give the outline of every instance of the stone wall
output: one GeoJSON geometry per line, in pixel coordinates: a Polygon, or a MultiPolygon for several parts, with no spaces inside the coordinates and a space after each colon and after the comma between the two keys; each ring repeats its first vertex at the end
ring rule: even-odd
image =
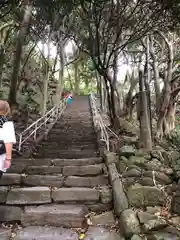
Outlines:
{"type": "Polygon", "coordinates": [[[180,187],[177,183],[178,179],[180,176],[180,164],[176,165],[180,160],[179,154],[175,152],[166,152],[163,150],[155,150],[148,154],[141,150],[137,150],[131,145],[127,145],[120,148],[119,154],[109,152],[105,152],[104,156],[105,162],[108,168],[110,180],[112,185],[113,193],[114,210],[118,218],[119,226],[125,238],[125,239],[138,240],[176,240],[180,239],[180,187]],[[177,172],[173,172],[175,168],[177,172]]]}

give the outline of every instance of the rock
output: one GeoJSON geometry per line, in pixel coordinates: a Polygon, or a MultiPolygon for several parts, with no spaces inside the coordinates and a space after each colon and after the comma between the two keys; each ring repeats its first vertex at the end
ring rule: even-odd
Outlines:
{"type": "Polygon", "coordinates": [[[63,202],[74,201],[78,202],[87,201],[95,201],[95,202],[99,201],[100,194],[99,193],[96,189],[86,188],[70,188],[72,189],[66,188],[59,188],[61,189],[56,189],[52,191],[52,198],[54,202],[63,202]]]}
{"type": "Polygon", "coordinates": [[[179,227],[180,225],[180,216],[176,216],[178,217],[173,217],[169,220],[174,224],[172,225],[179,227]]]}
{"type": "Polygon", "coordinates": [[[116,167],[115,163],[110,164],[108,165],[109,175],[110,180],[111,184],[117,179],[119,179],[119,174],[116,167]]]}
{"type": "Polygon", "coordinates": [[[17,232],[17,235],[14,240],[41,240],[39,239],[46,240],[78,240],[79,238],[77,233],[76,232],[76,231],[70,229],[66,229],[53,227],[27,227],[17,232]]]}
{"type": "Polygon", "coordinates": [[[138,181],[139,184],[143,186],[154,186],[154,183],[152,178],[148,177],[141,177],[138,181]]]}
{"type": "Polygon", "coordinates": [[[161,231],[157,231],[159,232],[154,232],[153,234],[147,235],[147,240],[179,240],[179,237],[176,235],[169,233],[168,233],[161,231]]]}
{"type": "Polygon", "coordinates": [[[140,167],[145,167],[145,164],[148,162],[147,159],[143,158],[145,157],[131,156],[129,160],[130,163],[136,165],[140,167]]]}
{"type": "Polygon", "coordinates": [[[145,166],[147,170],[151,170],[158,171],[161,169],[161,164],[162,166],[161,162],[160,162],[156,159],[152,159],[152,160],[146,163],[145,166]]]}
{"type": "Polygon", "coordinates": [[[131,209],[127,209],[123,211],[119,219],[120,228],[121,228],[124,234],[127,238],[133,236],[133,234],[138,234],[142,231],[141,230],[140,224],[135,212],[131,209]]]}
{"type": "Polygon", "coordinates": [[[151,158],[151,155],[148,153],[146,153],[148,152],[143,149],[139,149],[135,152],[135,156],[140,157],[142,157],[148,160],[152,159],[151,158]]]}
{"type": "Polygon", "coordinates": [[[157,217],[156,216],[151,214],[147,212],[143,212],[141,211],[137,213],[137,215],[141,224],[147,223],[148,221],[153,219],[157,219],[157,217]]]}
{"type": "Polygon", "coordinates": [[[87,202],[87,206],[89,210],[89,211],[96,212],[100,212],[109,211],[113,209],[113,207],[112,203],[106,204],[101,203],[89,204],[87,202]]]}
{"type": "Polygon", "coordinates": [[[161,211],[161,207],[154,206],[156,207],[148,207],[146,208],[147,212],[147,213],[154,214],[161,211]]]}
{"type": "Polygon", "coordinates": [[[20,207],[10,206],[4,206],[0,205],[0,222],[6,222],[17,221],[21,221],[21,219],[22,209],[20,207]]]}
{"type": "Polygon", "coordinates": [[[79,228],[83,227],[83,223],[85,219],[85,215],[88,213],[88,209],[84,206],[66,205],[40,205],[42,206],[29,207],[25,207],[25,210],[22,215],[22,219],[21,221],[23,226],[45,226],[45,225],[57,227],[75,228],[79,228]]]}
{"type": "Polygon", "coordinates": [[[112,201],[112,189],[111,189],[107,186],[102,186],[100,192],[100,197],[101,203],[108,204],[106,203],[111,203],[112,201]]]}
{"type": "Polygon", "coordinates": [[[138,136],[139,134],[139,130],[135,127],[137,126],[135,126],[130,122],[123,118],[119,118],[120,129],[122,133],[123,132],[124,132],[131,136],[138,136]]]}
{"type": "Polygon", "coordinates": [[[134,185],[128,189],[127,194],[129,201],[130,205],[133,206],[137,207],[148,206],[153,206],[162,205],[165,203],[166,197],[165,193],[161,190],[155,187],[146,186],[142,186],[138,184],[136,184],[134,185]]]}
{"type": "Polygon", "coordinates": [[[131,169],[127,171],[122,174],[123,177],[140,177],[142,173],[140,173],[142,172],[134,168],[132,169],[131,169]]]}
{"type": "Polygon", "coordinates": [[[109,181],[108,176],[102,175],[99,176],[89,177],[70,176],[68,176],[65,180],[65,181],[64,185],[68,187],[93,187],[97,186],[108,185],[109,181]]]}
{"type": "Polygon", "coordinates": [[[127,170],[127,163],[126,163],[122,160],[120,159],[116,165],[117,167],[118,172],[122,174],[124,172],[127,170]]]}
{"type": "MultiPolygon", "coordinates": [[[[172,183],[172,180],[165,174],[161,172],[156,172],[154,171],[155,180],[159,182],[158,183],[162,184],[166,184],[167,185],[172,183]]],[[[145,171],[143,174],[143,176],[149,177],[153,178],[153,171],[145,171]]]]}
{"type": "Polygon", "coordinates": [[[161,150],[152,150],[151,152],[152,158],[154,158],[158,159],[161,163],[165,163],[165,161],[161,150]]]}
{"type": "Polygon", "coordinates": [[[132,185],[137,182],[137,179],[134,177],[130,177],[132,178],[123,178],[121,179],[123,184],[124,189],[127,191],[128,188],[132,185]]]}
{"type": "Polygon", "coordinates": [[[64,177],[61,175],[54,175],[56,176],[50,175],[25,175],[27,176],[22,176],[22,181],[24,185],[29,186],[40,186],[57,187],[62,187],[64,183],[64,177]]]}
{"type": "Polygon", "coordinates": [[[102,227],[89,227],[89,228],[86,234],[85,233],[86,237],[85,236],[84,240],[125,240],[124,237],[123,237],[118,233],[114,231],[110,231],[102,227]]]}
{"type": "Polygon", "coordinates": [[[122,147],[121,146],[119,153],[120,151],[120,156],[122,156],[129,157],[134,155],[135,153],[135,149],[130,145],[126,145],[122,147]]]}
{"type": "Polygon", "coordinates": [[[176,214],[180,215],[180,203],[179,205],[180,201],[180,188],[173,197],[172,199],[171,208],[172,212],[176,214]]]}
{"type": "Polygon", "coordinates": [[[6,203],[6,201],[8,193],[8,188],[6,187],[0,187],[0,203],[6,203]]]}
{"type": "Polygon", "coordinates": [[[30,187],[28,188],[16,188],[12,189],[8,192],[7,199],[7,204],[13,205],[15,204],[19,205],[30,204],[38,204],[49,203],[51,202],[50,189],[47,187],[30,187]]]}
{"type": "Polygon", "coordinates": [[[145,240],[145,238],[135,234],[135,235],[132,236],[131,240],[145,240]]]}
{"type": "Polygon", "coordinates": [[[118,157],[116,153],[110,152],[106,152],[104,156],[106,165],[110,164],[115,163],[118,161],[118,157]]]}
{"type": "Polygon", "coordinates": [[[91,217],[91,221],[93,225],[115,225],[115,219],[114,215],[112,211],[108,211],[110,212],[107,212],[97,215],[91,217]]]}
{"type": "Polygon", "coordinates": [[[166,225],[167,227],[167,223],[166,220],[159,218],[157,219],[152,219],[148,221],[148,222],[144,224],[144,227],[145,231],[149,231],[158,230],[165,227],[166,225]]]}
{"type": "Polygon", "coordinates": [[[0,239],[3,240],[9,240],[11,235],[11,229],[8,229],[0,228],[0,239]]]}
{"type": "Polygon", "coordinates": [[[123,185],[120,179],[116,179],[112,184],[113,194],[114,207],[116,215],[119,216],[120,216],[121,212],[126,209],[127,209],[129,204],[128,205],[128,200],[125,193],[124,194],[123,185]]]}
{"type": "Polygon", "coordinates": [[[132,137],[126,136],[122,136],[122,139],[123,143],[130,145],[132,144],[136,144],[138,140],[138,138],[136,136],[132,137]]]}

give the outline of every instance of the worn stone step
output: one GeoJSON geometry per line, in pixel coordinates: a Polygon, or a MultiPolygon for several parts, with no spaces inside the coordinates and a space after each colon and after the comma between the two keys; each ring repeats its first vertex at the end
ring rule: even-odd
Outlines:
{"type": "Polygon", "coordinates": [[[23,226],[53,226],[57,227],[76,228],[82,228],[85,220],[85,216],[88,212],[88,211],[87,207],[83,206],[67,205],[40,205],[42,206],[35,207],[29,206],[31,207],[25,207],[24,211],[22,215],[21,222],[23,226]]]}
{"type": "Polygon", "coordinates": [[[79,151],[66,151],[56,150],[56,152],[54,151],[47,151],[45,150],[43,151],[36,155],[38,155],[44,157],[50,157],[50,156],[54,158],[66,158],[70,159],[75,158],[81,158],[94,157],[98,155],[97,152],[91,151],[87,151],[83,150],[79,151]]]}
{"type": "Polygon", "coordinates": [[[58,203],[65,202],[65,203],[70,202],[98,202],[100,197],[100,194],[98,190],[90,188],[80,187],[76,187],[72,188],[62,188],[56,189],[52,191],[52,198],[54,202],[58,203]]]}
{"type": "Polygon", "coordinates": [[[7,195],[7,199],[6,203],[10,205],[23,205],[40,204],[51,203],[51,192],[50,188],[46,187],[27,187],[25,188],[13,188],[9,191],[7,195]]]}
{"type": "Polygon", "coordinates": [[[25,186],[40,186],[55,187],[59,188],[63,186],[64,182],[64,177],[61,175],[25,175],[27,176],[22,176],[22,184],[25,186]]]}
{"type": "Polygon", "coordinates": [[[56,166],[27,166],[24,171],[26,174],[33,175],[33,174],[38,175],[42,175],[57,174],[61,174],[62,172],[62,167],[56,166]]]}
{"type": "Polygon", "coordinates": [[[29,159],[21,158],[23,159],[14,159],[14,160],[11,167],[7,172],[11,172],[18,173],[24,172],[24,169],[28,166],[48,166],[52,165],[64,167],[65,166],[77,166],[90,165],[102,163],[102,158],[98,157],[92,157],[88,158],[81,158],[77,159],[71,158],[73,159],[59,158],[50,158],[52,159],[43,158],[29,159]]]}
{"type": "Polygon", "coordinates": [[[13,174],[9,173],[4,173],[0,181],[0,185],[2,186],[15,185],[20,185],[21,183],[21,175],[19,174],[11,173],[13,174]]]}
{"type": "Polygon", "coordinates": [[[82,177],[74,176],[70,176],[65,179],[65,186],[70,187],[94,187],[99,186],[108,185],[109,182],[108,177],[109,176],[103,175],[99,176],[93,177],[82,177]]]}
{"type": "MultiPolygon", "coordinates": [[[[44,227],[39,227],[32,226],[25,228],[18,231],[16,236],[15,236],[14,240],[77,240],[80,238],[75,230],[68,229],[65,229],[61,227],[60,228],[56,227],[50,227],[48,226],[44,227]]],[[[6,239],[9,240],[9,238],[6,239]]]]}
{"type": "Polygon", "coordinates": [[[104,165],[102,164],[95,164],[95,165],[79,166],[65,166],[63,169],[63,175],[68,176],[73,176],[71,175],[80,176],[88,176],[99,175],[103,174],[103,169],[104,165]]]}
{"type": "Polygon", "coordinates": [[[70,159],[53,159],[52,161],[55,166],[61,166],[59,167],[70,166],[84,166],[88,165],[99,164],[103,162],[102,158],[98,157],[91,157],[93,158],[89,157],[91,158],[87,158],[73,159],[74,158],[70,159]]]}

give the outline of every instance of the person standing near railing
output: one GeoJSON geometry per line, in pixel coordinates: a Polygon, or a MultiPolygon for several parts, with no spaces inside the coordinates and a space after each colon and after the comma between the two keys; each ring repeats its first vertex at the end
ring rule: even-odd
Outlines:
{"type": "Polygon", "coordinates": [[[16,143],[16,139],[15,134],[14,125],[12,121],[8,119],[10,116],[10,107],[7,101],[4,101],[0,100],[0,179],[5,171],[6,172],[7,169],[10,168],[12,159],[12,152],[13,144],[16,143]]]}

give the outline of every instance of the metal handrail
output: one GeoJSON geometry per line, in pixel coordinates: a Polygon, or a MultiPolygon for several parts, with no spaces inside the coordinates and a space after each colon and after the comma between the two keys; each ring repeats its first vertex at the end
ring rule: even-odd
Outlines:
{"type": "Polygon", "coordinates": [[[101,138],[100,140],[104,142],[105,142],[107,150],[108,152],[110,149],[109,136],[107,131],[106,126],[104,123],[102,118],[97,107],[96,99],[94,95],[93,94],[92,92],[90,95],[90,102],[92,111],[93,121],[96,129],[99,130],[100,130],[101,138]]]}
{"type": "Polygon", "coordinates": [[[60,104],[52,108],[43,116],[29,126],[22,132],[19,134],[18,151],[20,152],[22,148],[22,145],[32,136],[35,141],[37,138],[38,130],[45,130],[48,122],[49,121],[54,124],[63,113],[66,107],[66,103],[64,101],[60,101],[60,104]]]}

